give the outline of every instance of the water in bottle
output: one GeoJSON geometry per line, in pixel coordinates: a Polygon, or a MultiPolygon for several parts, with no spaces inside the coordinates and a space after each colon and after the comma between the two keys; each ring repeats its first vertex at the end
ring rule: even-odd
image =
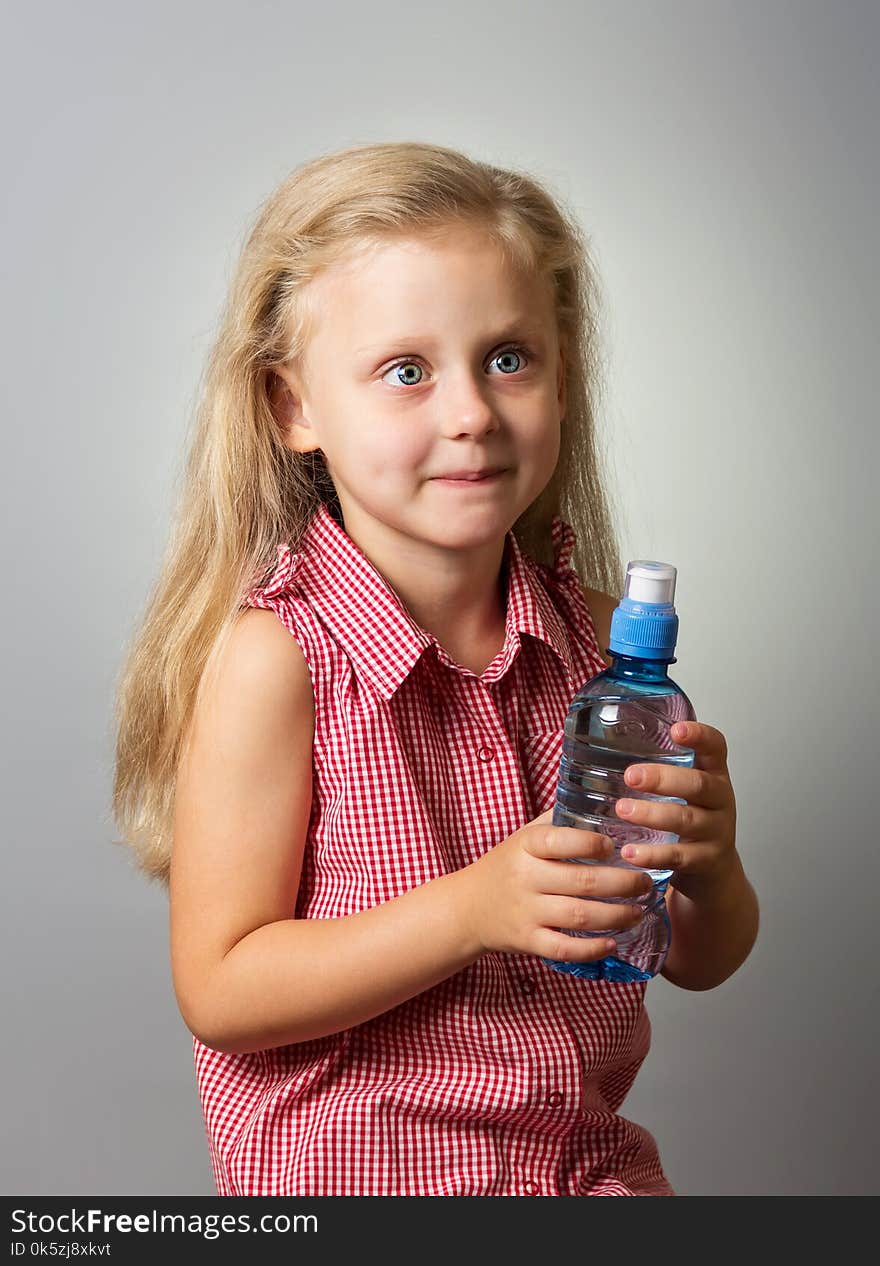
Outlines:
{"type": "Polygon", "coordinates": [[[585,864],[612,865],[644,870],[653,880],[653,890],[644,896],[602,899],[614,903],[639,904],[645,916],[631,929],[562,930],[573,936],[614,937],[616,953],[587,963],[542,959],[549,967],[581,978],[629,981],[650,979],[661,970],[670,946],[670,928],[665,896],[672,870],[637,867],[621,858],[620,851],[626,843],[673,844],[680,836],[619,819],[613,806],[620,797],[686,804],[681,798],[640,792],[624,783],[624,772],[630,764],[654,763],[693,767],[695,752],[672,741],[669,730],[678,721],[697,720],[689,698],[668,675],[678,634],[678,618],[674,606],[676,567],[656,561],[635,560],[628,563],[624,594],[612,617],[608,652],[613,665],[589,680],[573,699],[567,715],[552,824],[589,830],[610,836],[616,849],[612,860],[572,858],[585,864]]]}

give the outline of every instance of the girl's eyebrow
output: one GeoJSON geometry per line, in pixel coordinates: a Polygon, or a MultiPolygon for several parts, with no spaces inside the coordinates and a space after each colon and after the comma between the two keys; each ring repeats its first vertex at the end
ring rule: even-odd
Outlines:
{"type": "MultiPolygon", "coordinates": [[[[386,339],[381,342],[355,348],[355,354],[385,350],[391,352],[395,350],[419,345],[426,346],[434,346],[436,341],[429,335],[405,335],[386,339]]],[[[540,338],[542,334],[541,328],[530,323],[527,318],[520,321],[511,322],[486,341],[490,343],[501,342],[512,338],[521,337],[540,338]]]]}

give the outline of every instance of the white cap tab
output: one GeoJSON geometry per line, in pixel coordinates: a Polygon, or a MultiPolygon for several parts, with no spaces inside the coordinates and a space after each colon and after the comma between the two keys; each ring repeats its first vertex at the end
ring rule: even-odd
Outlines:
{"type": "Polygon", "coordinates": [[[633,560],[628,563],[623,597],[637,603],[666,604],[673,604],[675,591],[677,571],[676,567],[668,563],[646,560],[633,560]]]}

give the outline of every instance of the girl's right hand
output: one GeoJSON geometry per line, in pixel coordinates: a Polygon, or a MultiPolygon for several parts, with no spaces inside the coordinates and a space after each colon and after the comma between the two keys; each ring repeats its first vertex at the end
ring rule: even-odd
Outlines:
{"type": "Polygon", "coordinates": [[[469,935],[486,951],[525,953],[562,961],[584,962],[602,958],[608,953],[608,937],[633,927],[642,919],[643,910],[629,903],[652,891],[652,878],[640,869],[619,866],[587,865],[567,859],[584,857],[599,861],[613,858],[614,846],[602,835],[584,829],[552,825],[552,808],[515,832],[461,871],[465,896],[463,914],[469,935]],[[603,936],[569,936],[559,928],[585,932],[603,932],[603,936]],[[600,898],[623,898],[626,904],[610,904],[600,898]]]}

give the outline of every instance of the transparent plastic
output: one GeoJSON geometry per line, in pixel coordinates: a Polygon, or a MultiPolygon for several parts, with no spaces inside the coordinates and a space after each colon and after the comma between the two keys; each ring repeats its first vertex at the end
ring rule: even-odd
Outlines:
{"type": "Polygon", "coordinates": [[[681,798],[643,792],[626,784],[623,777],[629,764],[654,763],[693,767],[695,750],[673,742],[669,730],[677,722],[698,719],[687,695],[668,675],[678,624],[673,605],[676,569],[668,564],[636,559],[628,565],[625,593],[611,621],[611,666],[588,681],[572,700],[567,716],[552,823],[607,834],[615,843],[613,859],[571,859],[590,865],[610,865],[642,870],[653,879],[653,890],[641,897],[603,898],[611,904],[636,904],[645,911],[641,920],[631,929],[560,930],[572,936],[614,938],[617,953],[588,963],[541,959],[555,970],[583,978],[623,981],[648,980],[661,971],[670,946],[670,927],[665,897],[672,870],[638,867],[620,857],[621,849],[628,843],[663,844],[676,842],[680,836],[618,818],[614,806],[619,798],[686,804],[681,798]],[[622,654],[622,645],[639,653],[622,654]]]}

